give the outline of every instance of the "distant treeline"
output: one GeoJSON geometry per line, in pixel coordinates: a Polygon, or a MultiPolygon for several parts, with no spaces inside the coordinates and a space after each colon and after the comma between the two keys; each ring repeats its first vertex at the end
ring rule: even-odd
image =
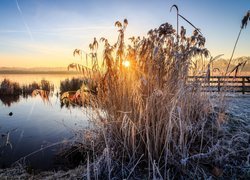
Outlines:
{"type": "MultiPolygon", "coordinates": [[[[230,67],[229,65],[229,70],[232,69],[240,63],[243,62],[247,61],[245,62],[247,62],[243,68],[240,70],[244,72],[249,72],[250,70],[250,57],[242,56],[244,57],[239,57],[232,60],[230,67]]],[[[214,62],[213,63],[213,68],[218,68],[223,71],[226,69],[229,61],[228,59],[219,59],[214,62]]]]}
{"type": "Polygon", "coordinates": [[[0,74],[80,74],[79,72],[73,71],[35,71],[19,70],[0,70],[0,74]]]}

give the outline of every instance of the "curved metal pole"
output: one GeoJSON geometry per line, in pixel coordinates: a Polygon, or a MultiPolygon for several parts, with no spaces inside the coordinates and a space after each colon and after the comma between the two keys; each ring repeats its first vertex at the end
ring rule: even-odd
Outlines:
{"type": "Polygon", "coordinates": [[[178,14],[179,16],[193,27],[202,35],[201,31],[188,20],[180,14],[178,14]]]}
{"type": "Polygon", "coordinates": [[[176,10],[177,14],[177,36],[176,34],[177,42],[177,48],[179,45],[179,37],[178,39],[179,33],[179,11],[178,6],[174,4],[174,6],[173,4],[170,10],[171,13],[173,6],[176,10]]]}
{"type": "Polygon", "coordinates": [[[239,38],[241,34],[241,32],[244,27],[246,28],[248,19],[250,22],[250,9],[244,17],[243,16],[241,28],[237,37],[233,50],[231,56],[229,60],[229,62],[227,66],[227,68],[225,74],[227,74],[229,69],[229,67],[233,58],[235,51],[239,38]]]}
{"type": "Polygon", "coordinates": [[[225,75],[227,75],[231,62],[233,58],[234,54],[238,41],[241,34],[242,28],[241,28],[239,32],[234,46],[231,56],[229,60],[229,62],[226,69],[225,75]]]}

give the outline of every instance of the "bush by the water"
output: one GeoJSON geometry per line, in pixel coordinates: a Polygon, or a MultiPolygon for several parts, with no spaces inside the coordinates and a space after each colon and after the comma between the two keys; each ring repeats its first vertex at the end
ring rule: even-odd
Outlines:
{"type": "Polygon", "coordinates": [[[219,95],[219,101],[216,108],[213,102],[213,95],[202,91],[201,84],[206,84],[206,81],[197,83],[188,82],[188,74],[196,75],[204,67],[208,67],[209,60],[203,61],[209,57],[209,51],[204,47],[205,39],[196,27],[191,36],[187,36],[183,26],[178,37],[175,29],[169,23],[164,23],[158,28],[149,31],[147,37],[130,37],[131,44],[125,47],[124,34],[128,23],[126,19],[122,22],[116,21],[119,34],[117,42],[112,46],[106,38],[99,39],[104,43],[104,47],[102,67],[98,64],[98,60],[96,55],[98,44],[95,38],[90,47],[92,60],[92,67],[91,71],[85,66],[72,63],[68,66],[82,72],[84,78],[91,78],[97,85],[98,91],[97,95],[82,93],[82,101],[88,100],[96,114],[95,118],[96,128],[92,131],[85,131],[79,139],[83,143],[84,149],[88,149],[90,155],[85,158],[86,166],[85,177],[89,178],[120,179],[158,179],[187,178],[191,179],[215,177],[244,177],[250,173],[245,167],[248,161],[249,147],[246,143],[240,144],[234,148],[230,147],[234,137],[221,128],[227,117],[225,110],[223,95],[219,95]],[[236,164],[240,167],[234,172],[234,168],[236,164]]]}
{"type": "Polygon", "coordinates": [[[43,79],[40,83],[34,82],[30,84],[25,85],[21,85],[17,82],[13,82],[8,79],[4,79],[1,83],[0,88],[0,96],[6,96],[23,95],[31,95],[34,90],[38,89],[46,91],[53,91],[55,86],[48,81],[43,79]]]}
{"type": "Polygon", "coordinates": [[[22,89],[18,83],[16,82],[11,82],[10,80],[6,79],[5,79],[1,82],[0,89],[0,95],[4,96],[5,95],[20,95],[22,93],[22,89]]]}
{"type": "Polygon", "coordinates": [[[25,98],[26,98],[31,95],[34,96],[38,95],[39,94],[42,99],[48,101],[49,94],[54,91],[54,85],[52,84],[48,81],[43,79],[40,83],[34,82],[30,84],[22,85],[22,86],[18,83],[17,82],[13,82],[7,79],[5,79],[1,82],[0,89],[0,99],[5,105],[9,106],[14,102],[18,102],[21,96],[25,98]]]}
{"type": "Polygon", "coordinates": [[[63,81],[60,82],[60,90],[61,92],[72,91],[76,91],[81,88],[82,85],[84,81],[82,78],[74,78],[70,79],[67,79],[63,81]]]}
{"type": "Polygon", "coordinates": [[[38,83],[37,82],[33,82],[33,83],[27,85],[23,85],[23,94],[30,94],[36,89],[40,89],[40,87],[38,83]]]}

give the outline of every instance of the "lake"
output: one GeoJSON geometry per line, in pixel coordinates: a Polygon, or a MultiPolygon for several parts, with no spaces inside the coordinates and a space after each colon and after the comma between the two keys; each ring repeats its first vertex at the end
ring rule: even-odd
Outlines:
{"type": "Polygon", "coordinates": [[[54,84],[55,90],[50,96],[48,101],[43,100],[40,96],[32,97],[31,96],[25,97],[21,96],[7,101],[0,101],[0,150],[0,168],[10,167],[15,162],[21,163],[25,162],[30,168],[35,169],[47,170],[52,169],[60,169],[62,165],[60,159],[57,155],[58,152],[66,143],[74,138],[76,132],[89,126],[88,117],[83,108],[79,107],[68,107],[62,106],[58,94],[60,85],[60,81],[67,78],[71,78],[77,75],[50,75],[46,74],[24,75],[0,75],[0,83],[5,77],[11,80],[23,84],[32,83],[33,81],[40,82],[43,78],[54,84]],[[12,112],[12,117],[8,114],[12,112]],[[28,155],[24,160],[22,158],[28,155]]]}

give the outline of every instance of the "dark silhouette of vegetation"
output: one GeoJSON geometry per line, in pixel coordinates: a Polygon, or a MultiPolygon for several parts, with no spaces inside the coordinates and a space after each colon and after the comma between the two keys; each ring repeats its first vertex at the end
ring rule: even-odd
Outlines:
{"type": "MultiPolygon", "coordinates": [[[[244,27],[245,29],[247,26],[247,22],[250,21],[250,9],[243,18],[241,22],[241,25],[240,30],[237,37],[232,53],[231,57],[230,57],[226,71],[226,75],[228,73],[229,67],[233,58],[236,47],[242,31],[244,27]]],[[[237,67],[239,67],[244,64],[244,63],[239,66],[237,67]]]]}
{"type": "Polygon", "coordinates": [[[54,85],[53,85],[48,81],[43,79],[39,84],[35,82],[32,83],[27,85],[19,85],[19,83],[10,81],[11,80],[5,79],[1,82],[0,89],[0,99],[3,103],[5,105],[10,106],[12,103],[17,102],[19,101],[20,97],[21,96],[25,98],[26,98],[29,96],[34,96],[39,95],[41,96],[43,100],[47,100],[48,101],[49,94],[54,91],[54,85]]]}

